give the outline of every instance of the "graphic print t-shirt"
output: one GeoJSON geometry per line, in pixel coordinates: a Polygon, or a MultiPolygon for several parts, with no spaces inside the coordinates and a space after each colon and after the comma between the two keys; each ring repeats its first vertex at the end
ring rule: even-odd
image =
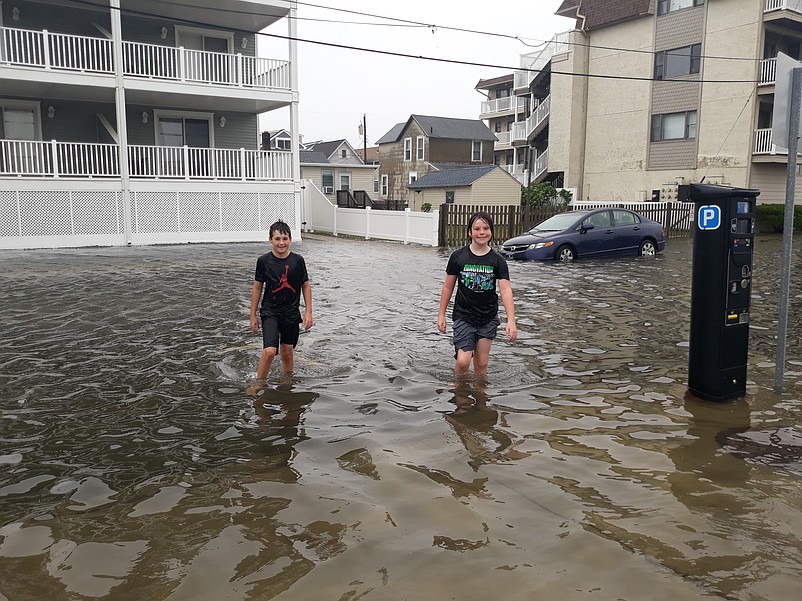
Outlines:
{"type": "Polygon", "coordinates": [[[497,279],[509,279],[509,270],[504,258],[494,250],[482,256],[476,256],[467,245],[451,254],[445,273],[457,276],[457,289],[452,316],[453,320],[461,319],[473,325],[482,325],[497,317],[498,309],[498,298],[496,284],[497,279]]]}
{"type": "Polygon", "coordinates": [[[301,322],[301,318],[299,310],[302,286],[309,279],[304,259],[300,255],[290,252],[288,256],[282,259],[270,252],[258,257],[254,279],[265,283],[261,307],[261,317],[274,316],[284,320],[301,322]]]}

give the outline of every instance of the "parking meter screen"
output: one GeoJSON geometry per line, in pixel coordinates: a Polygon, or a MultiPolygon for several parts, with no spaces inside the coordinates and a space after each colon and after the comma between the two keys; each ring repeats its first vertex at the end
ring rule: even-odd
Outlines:
{"type": "Polygon", "coordinates": [[[751,203],[748,201],[737,201],[737,214],[746,214],[751,212],[750,208],[751,203]]]}

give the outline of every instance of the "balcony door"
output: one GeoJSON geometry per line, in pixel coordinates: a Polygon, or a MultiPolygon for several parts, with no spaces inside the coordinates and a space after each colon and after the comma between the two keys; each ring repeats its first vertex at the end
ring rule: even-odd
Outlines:
{"type": "Polygon", "coordinates": [[[233,37],[229,35],[223,35],[219,32],[188,28],[177,28],[177,35],[178,45],[184,47],[188,51],[185,58],[184,73],[185,78],[190,80],[224,84],[229,83],[233,71],[232,64],[233,56],[231,52],[233,37]]]}
{"type": "Polygon", "coordinates": [[[163,148],[160,154],[160,165],[164,176],[176,176],[205,177],[211,175],[212,163],[212,154],[210,150],[213,146],[212,133],[212,116],[167,114],[156,114],[157,145],[163,148]],[[183,146],[188,147],[185,153],[183,146]]]}
{"type": "Polygon", "coordinates": [[[0,172],[18,174],[41,174],[43,167],[41,154],[35,142],[40,139],[38,124],[38,111],[36,106],[10,102],[0,100],[0,143],[2,147],[0,154],[0,172]]]}

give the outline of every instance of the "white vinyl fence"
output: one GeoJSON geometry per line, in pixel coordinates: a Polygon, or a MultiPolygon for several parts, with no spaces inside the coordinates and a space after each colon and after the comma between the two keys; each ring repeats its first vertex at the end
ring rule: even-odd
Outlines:
{"type": "Polygon", "coordinates": [[[398,211],[370,209],[342,208],[335,205],[309,180],[304,180],[302,191],[302,224],[306,231],[313,232],[317,231],[329,233],[335,236],[342,234],[363,237],[367,240],[372,238],[433,246],[438,246],[438,234],[439,212],[414,212],[409,209],[398,211]]]}

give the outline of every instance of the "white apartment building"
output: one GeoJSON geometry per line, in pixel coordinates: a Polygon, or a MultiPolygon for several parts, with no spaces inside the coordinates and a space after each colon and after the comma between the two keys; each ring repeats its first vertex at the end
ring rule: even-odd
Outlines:
{"type": "Polygon", "coordinates": [[[564,0],[556,14],[576,18],[575,30],[556,35],[544,49],[521,57],[520,70],[514,74],[513,93],[531,108],[514,122],[509,138],[526,172],[526,183],[547,180],[558,186],[578,190],[576,198],[584,200],[675,200],[683,195],[683,185],[699,181],[760,189],[760,203],[784,203],[787,157],[772,144],[771,133],[776,55],[781,51],[799,60],[802,41],[802,0],[564,0]]]}
{"type": "Polygon", "coordinates": [[[295,236],[300,236],[300,177],[298,143],[298,84],[295,42],[289,41],[282,56],[264,57],[257,51],[260,31],[275,23],[286,22],[289,40],[295,37],[296,2],[283,0],[101,0],[97,2],[67,2],[59,0],[0,0],[0,249],[216,241],[264,240],[270,224],[280,217],[290,225],[295,236]],[[258,114],[289,107],[291,150],[259,150],[258,114]]]}

